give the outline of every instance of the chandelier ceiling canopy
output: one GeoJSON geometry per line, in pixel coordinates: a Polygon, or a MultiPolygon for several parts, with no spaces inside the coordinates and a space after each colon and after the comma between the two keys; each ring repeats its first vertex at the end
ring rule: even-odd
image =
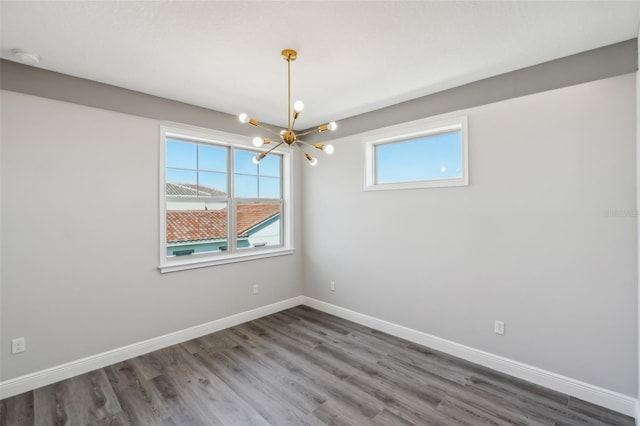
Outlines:
{"type": "Polygon", "coordinates": [[[304,156],[312,166],[317,165],[317,158],[313,157],[302,149],[300,145],[305,145],[323,151],[328,154],[334,153],[334,145],[318,143],[313,144],[304,141],[299,138],[314,133],[328,131],[334,131],[337,127],[336,122],[332,122],[298,133],[293,132],[296,120],[304,108],[303,102],[298,100],[293,105],[293,114],[291,110],[291,62],[297,59],[297,51],[290,49],[285,49],[281,53],[283,59],[287,61],[288,73],[288,94],[287,98],[288,106],[288,121],[287,128],[279,131],[263,124],[243,113],[239,115],[239,120],[243,123],[247,123],[255,127],[259,127],[274,135],[274,138],[264,138],[257,136],[253,138],[253,145],[257,147],[274,143],[275,145],[267,151],[259,153],[253,158],[253,162],[257,164],[268,154],[282,144],[297,148],[304,156]]]}

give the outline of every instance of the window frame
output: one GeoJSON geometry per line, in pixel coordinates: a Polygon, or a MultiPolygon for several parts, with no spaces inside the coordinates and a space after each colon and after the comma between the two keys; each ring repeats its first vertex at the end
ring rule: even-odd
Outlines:
{"type": "MultiPolygon", "coordinates": [[[[272,152],[281,156],[281,198],[256,198],[236,197],[234,191],[234,157],[235,149],[265,153],[267,149],[254,148],[249,137],[220,131],[171,125],[160,125],[159,191],[160,235],[159,246],[159,271],[164,273],[252,260],[291,254],[295,251],[293,243],[292,184],[292,155],[290,151],[277,149],[272,152]],[[180,141],[205,144],[227,148],[227,196],[193,197],[199,201],[218,201],[227,203],[227,251],[196,253],[186,256],[167,256],[167,229],[166,160],[166,143],[168,139],[180,141]],[[280,219],[281,245],[236,248],[237,238],[236,234],[237,204],[244,202],[268,202],[276,201],[280,203],[280,219]]],[[[182,197],[181,200],[189,201],[191,197],[182,197]]]]}
{"type": "Polygon", "coordinates": [[[468,123],[467,116],[457,116],[458,117],[432,119],[428,118],[379,129],[366,133],[362,138],[364,145],[365,162],[364,166],[365,174],[363,191],[369,191],[411,189],[463,186],[469,186],[468,161],[468,123]],[[409,141],[424,137],[453,132],[458,130],[461,135],[461,160],[462,176],[458,178],[452,178],[434,179],[387,183],[381,184],[376,182],[377,166],[376,147],[380,145],[409,141]]]}

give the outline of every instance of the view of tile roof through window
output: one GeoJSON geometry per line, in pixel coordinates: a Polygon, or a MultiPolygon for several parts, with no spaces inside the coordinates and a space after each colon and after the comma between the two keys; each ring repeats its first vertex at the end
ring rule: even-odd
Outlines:
{"type": "Polygon", "coordinates": [[[249,231],[253,228],[261,224],[270,219],[279,213],[279,204],[273,203],[239,203],[237,206],[237,236],[243,238],[249,236],[249,231]]]}
{"type": "MultiPolygon", "coordinates": [[[[223,240],[227,238],[227,208],[216,210],[167,210],[167,243],[171,243],[212,240],[223,240]]],[[[239,203],[237,207],[237,236],[241,238],[248,237],[248,231],[279,214],[279,203],[239,203]]]]}

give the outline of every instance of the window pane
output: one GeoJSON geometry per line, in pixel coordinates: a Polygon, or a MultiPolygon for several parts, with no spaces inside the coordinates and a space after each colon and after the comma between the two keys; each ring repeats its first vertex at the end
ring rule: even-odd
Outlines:
{"type": "Polygon", "coordinates": [[[270,154],[263,158],[258,165],[253,164],[252,159],[257,153],[252,151],[236,149],[234,154],[235,162],[235,175],[234,173],[235,196],[245,198],[280,198],[281,194],[281,187],[280,180],[281,173],[282,155],[270,154]]]}
{"type": "Polygon", "coordinates": [[[262,176],[281,177],[281,155],[270,154],[260,161],[258,166],[259,174],[262,176]]]}
{"type": "Polygon", "coordinates": [[[253,176],[239,175],[236,174],[234,184],[235,196],[243,198],[258,198],[258,181],[257,176],[253,176]]]}
{"type": "Polygon", "coordinates": [[[186,196],[197,196],[197,172],[188,170],[176,169],[172,169],[166,168],[166,182],[165,186],[167,195],[186,196]]]}
{"type": "Polygon", "coordinates": [[[377,145],[375,149],[376,167],[376,183],[380,184],[400,182],[404,182],[458,178],[462,177],[462,147],[461,132],[451,132],[427,136],[412,140],[377,145]]]}
{"type": "MultiPolygon", "coordinates": [[[[234,169],[235,173],[240,174],[244,174],[257,175],[258,166],[252,162],[252,158],[257,154],[255,151],[251,151],[236,149],[234,152],[234,169]]],[[[261,161],[261,163],[266,160],[266,158],[261,161]]]]}
{"type": "Polygon", "coordinates": [[[199,186],[200,184],[198,195],[205,196],[227,196],[227,173],[205,172],[200,171],[198,174],[199,186]]]}
{"type": "Polygon", "coordinates": [[[174,140],[166,140],[166,167],[174,168],[197,169],[197,150],[196,152],[197,145],[193,143],[176,141],[174,140]]]}
{"type": "Polygon", "coordinates": [[[282,245],[282,240],[280,202],[239,202],[237,205],[236,233],[237,239],[237,248],[262,247],[267,246],[282,245]]]}
{"type": "Polygon", "coordinates": [[[280,198],[281,189],[280,184],[280,179],[272,177],[264,177],[260,176],[258,182],[259,186],[258,190],[260,198],[280,198]]]}
{"type": "Polygon", "coordinates": [[[227,169],[227,155],[228,149],[224,147],[215,146],[199,144],[198,147],[198,169],[201,170],[213,171],[226,173],[227,169]]]}
{"type": "Polygon", "coordinates": [[[226,197],[228,190],[227,164],[228,148],[182,141],[168,140],[166,144],[166,194],[181,196],[221,196],[226,197]]]}
{"type": "Polygon", "coordinates": [[[184,256],[198,253],[223,251],[227,250],[227,203],[223,202],[178,201],[168,201],[166,207],[167,256],[184,256]]]}

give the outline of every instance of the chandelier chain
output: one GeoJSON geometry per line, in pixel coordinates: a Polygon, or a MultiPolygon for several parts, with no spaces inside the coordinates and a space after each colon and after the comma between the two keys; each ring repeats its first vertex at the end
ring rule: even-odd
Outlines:
{"type": "Polygon", "coordinates": [[[287,57],[288,69],[288,108],[287,112],[288,120],[288,125],[287,130],[291,131],[291,79],[290,75],[291,67],[291,60],[290,56],[287,57]]]}

